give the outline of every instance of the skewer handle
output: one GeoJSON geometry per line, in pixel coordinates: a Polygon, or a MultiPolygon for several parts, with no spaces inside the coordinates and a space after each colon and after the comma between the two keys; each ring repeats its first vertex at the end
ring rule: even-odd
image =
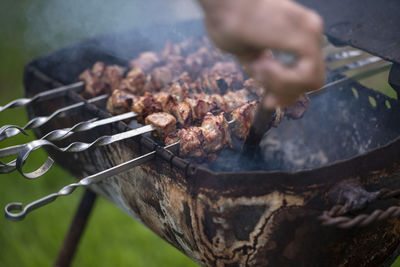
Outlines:
{"type": "MultiPolygon", "coordinates": [[[[69,195],[73,193],[77,187],[85,187],[99,182],[107,178],[129,170],[130,169],[145,163],[155,158],[156,154],[155,150],[126,162],[120,164],[85,178],[76,183],[70,184],[62,188],[56,193],[54,193],[32,202],[23,207],[22,203],[16,202],[9,203],[5,208],[5,216],[8,220],[13,221],[19,221],[25,218],[26,215],[35,210],[52,202],[61,196],[65,196],[69,195]]],[[[168,146],[164,147],[165,149],[172,150],[179,146],[179,142],[177,142],[168,146]]]]}
{"type": "Polygon", "coordinates": [[[36,101],[50,99],[63,94],[69,91],[75,90],[79,91],[83,89],[84,87],[84,82],[77,82],[72,84],[56,88],[46,91],[37,94],[31,98],[22,98],[14,100],[3,106],[0,106],[0,112],[1,112],[7,109],[13,108],[22,107],[26,106],[36,101]]]}

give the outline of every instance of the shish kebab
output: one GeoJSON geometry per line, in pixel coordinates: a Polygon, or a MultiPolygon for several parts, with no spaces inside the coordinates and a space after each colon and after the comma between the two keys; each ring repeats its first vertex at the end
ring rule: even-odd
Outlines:
{"type": "MultiPolygon", "coordinates": [[[[173,129],[165,126],[171,125],[164,117],[170,115],[167,113],[154,113],[155,117],[150,117],[147,121],[150,125],[111,136],[102,137],[89,144],[77,142],[63,149],[72,151],[82,151],[94,145],[106,145],[117,141],[148,132],[156,132],[158,136],[165,136],[173,129]],[[161,116],[161,125],[157,120],[156,116],[161,116]]],[[[167,145],[183,139],[185,144],[180,146],[181,155],[191,157],[204,157],[203,151],[210,152],[209,159],[216,156],[212,153],[224,148],[222,146],[211,152],[208,147],[213,147],[198,141],[203,129],[199,127],[194,126],[187,129],[182,129],[168,136],[165,141],[167,145]],[[204,151],[203,145],[206,149],[204,151]]],[[[233,120],[229,121],[230,128],[233,128],[233,134],[239,138],[245,137],[249,128],[251,120],[249,120],[254,114],[257,101],[254,101],[241,106],[232,112],[232,116],[233,120]],[[235,128],[234,125],[242,125],[235,128]]],[[[327,84],[322,88],[326,89],[335,86],[352,79],[358,80],[375,74],[388,69],[391,65],[389,62],[384,64],[356,74],[356,75],[349,76],[327,84]]],[[[53,144],[45,140],[36,140],[24,147],[24,151],[20,151],[19,169],[22,173],[22,166],[30,152],[44,145],[49,145],[55,147],[53,144]]],[[[48,171],[53,162],[49,157],[45,164],[40,167],[37,171],[27,174],[22,174],[26,177],[31,179],[39,176],[48,171]]],[[[216,126],[214,119],[219,118],[220,124],[226,125],[227,123],[223,116],[215,116],[208,112],[208,120],[214,123],[210,124],[216,126]]],[[[226,136],[226,127],[221,128],[225,131],[220,137],[226,136]]],[[[175,121],[174,117],[170,116],[168,120],[175,121]]],[[[225,141],[224,145],[229,145],[229,141],[225,141]]],[[[293,114],[296,115],[296,109],[293,114]]]]}
{"type": "MultiPolygon", "coordinates": [[[[30,121],[23,126],[11,125],[6,125],[0,128],[0,141],[18,134],[21,133],[28,134],[24,131],[30,129],[35,129],[44,125],[61,114],[66,114],[70,112],[73,112],[87,104],[93,104],[109,98],[109,94],[102,94],[102,95],[68,106],[59,109],[47,116],[42,116],[31,119],[30,121]]],[[[364,67],[371,64],[382,61],[382,59],[375,57],[368,57],[368,58],[360,60],[334,70],[336,72],[340,73],[346,71],[364,67]]],[[[37,100],[43,100],[47,97],[42,98],[42,93],[39,93],[28,101],[28,99],[21,99],[23,103],[29,104],[37,100]]],[[[121,119],[115,116],[115,122],[122,120],[133,118],[137,115],[133,111],[128,114],[127,112],[126,117],[121,119]]],[[[59,89],[64,89],[69,87],[61,87],[44,92],[43,96],[47,96],[53,90],[58,93],[53,96],[57,96],[60,91],[59,89]]],[[[0,108],[0,109],[9,105],[9,107],[19,107],[22,105],[16,104],[19,100],[15,100],[0,108]]],[[[44,139],[50,140],[60,140],[59,137],[53,139],[54,135],[44,137],[44,139]]],[[[84,90],[85,86],[84,82],[78,82],[80,90],[84,90]]],[[[357,79],[356,74],[345,80],[353,79],[357,79]]],[[[368,75],[369,70],[365,71],[368,75]]],[[[71,84],[70,86],[75,86],[75,84],[71,84]]],[[[78,131],[77,127],[74,132],[78,131]]],[[[383,65],[383,71],[385,69],[383,65]]],[[[313,92],[309,94],[315,94],[313,92]]]]}
{"type": "MultiPolygon", "coordinates": [[[[31,98],[24,98],[15,100],[9,103],[4,106],[0,106],[0,112],[9,108],[23,107],[37,101],[47,100],[64,94],[68,91],[83,91],[88,95],[103,91],[111,91],[111,85],[116,83],[121,79],[112,75],[122,75],[122,69],[117,66],[103,66],[99,65],[94,68],[93,74],[102,76],[103,81],[99,83],[86,72],[83,73],[81,79],[86,81],[81,81],[70,85],[57,88],[40,93],[31,98]],[[99,89],[99,87],[104,89],[99,89]]],[[[59,115],[72,112],[82,107],[87,103],[96,103],[108,98],[110,94],[106,93],[84,101],[54,111],[51,115],[38,117],[32,119],[22,127],[14,125],[7,125],[0,128],[0,141],[18,134],[19,133],[25,133],[24,130],[37,128],[45,124],[59,115]]],[[[130,71],[125,79],[122,80],[123,89],[129,89],[129,87],[133,87],[144,80],[156,82],[157,79],[148,76],[152,75],[142,76],[144,72],[136,68],[134,71],[130,71]]],[[[368,58],[360,60],[334,70],[337,72],[342,72],[358,68],[380,61],[381,59],[377,57],[368,57],[368,58]]],[[[158,62],[156,55],[152,52],[145,52],[140,55],[138,59],[142,61],[141,66],[148,70],[153,62],[158,62]],[[146,62],[146,60],[151,62],[146,62]]],[[[328,55],[327,60],[332,61],[353,57],[360,56],[359,51],[354,51],[350,50],[328,55]]],[[[187,58],[187,64],[193,68],[199,68],[198,60],[194,60],[193,56],[187,58]]],[[[155,76],[163,76],[162,73],[167,68],[161,68],[154,72],[155,76]]],[[[135,115],[131,114],[133,119],[135,115]]]]}
{"type": "MultiPolygon", "coordinates": [[[[62,86],[49,90],[39,93],[34,96],[30,98],[24,98],[16,99],[8,103],[3,106],[0,106],[0,112],[9,109],[23,107],[27,106],[35,102],[51,99],[60,96],[64,95],[67,91],[83,91],[85,87],[85,83],[81,81],[74,83],[68,85],[62,86]]],[[[350,50],[346,51],[342,51],[329,54],[326,58],[327,62],[332,62],[338,60],[348,59],[362,55],[362,52],[358,50],[350,50]]]]}
{"type": "MultiPolygon", "coordinates": [[[[89,130],[99,126],[125,119],[133,118],[138,115],[134,112],[130,112],[123,114],[95,122],[88,121],[79,123],[69,129],[62,129],[53,131],[42,137],[42,139],[55,140],[60,140],[67,137],[74,132],[89,130]]],[[[387,68],[386,64],[375,68],[358,73],[354,75],[345,77],[339,80],[333,82],[323,87],[328,88],[334,85],[353,79],[357,80],[368,76],[372,75],[377,72],[383,71],[387,68]]],[[[2,149],[0,149],[0,157],[3,157],[15,154],[21,149],[23,145],[2,149]]],[[[364,64],[370,64],[370,62],[375,62],[375,60],[363,60],[358,63],[352,63],[352,68],[364,66],[364,64]]],[[[3,174],[11,171],[15,168],[15,164],[11,164],[11,166],[1,167],[0,170],[3,174]]],[[[59,114],[63,110],[69,107],[67,107],[56,111],[46,119],[44,116],[40,118],[47,121],[55,116],[55,114],[59,114]]],[[[118,96],[117,92],[114,96],[118,96]]],[[[78,103],[80,105],[84,103],[78,103]]]]}
{"type": "MultiPolygon", "coordinates": [[[[28,204],[24,207],[21,203],[17,202],[9,203],[5,208],[5,214],[7,219],[11,221],[16,221],[23,220],[27,214],[54,201],[61,196],[66,196],[73,193],[77,187],[85,187],[100,182],[105,179],[118,174],[145,163],[155,158],[158,150],[155,150],[148,153],[118,165],[82,179],[79,182],[70,184],[61,188],[58,192],[50,194],[42,198],[28,204]]],[[[380,72],[387,69],[392,64],[384,64],[384,65],[376,67],[370,70],[359,73],[353,78],[357,80],[380,72]]],[[[340,79],[324,86],[324,89],[337,85],[352,79],[352,78],[346,77],[340,79]]],[[[164,147],[164,149],[173,150],[180,145],[180,141],[164,147]]]]}
{"type": "MultiPolygon", "coordinates": [[[[123,69],[118,66],[106,66],[102,63],[96,63],[91,70],[85,71],[80,77],[86,84],[84,93],[90,96],[97,95],[104,92],[108,93],[119,86],[123,89],[132,91],[132,88],[137,94],[141,94],[147,91],[159,90],[171,81],[173,75],[179,74],[182,80],[190,81],[190,77],[183,67],[185,66],[193,72],[200,74],[196,80],[195,88],[202,94],[199,98],[205,98],[210,97],[202,92],[199,88],[206,88],[218,91],[221,87],[217,78],[221,75],[228,79],[223,79],[226,88],[238,88],[243,84],[246,88],[246,82],[250,81],[250,79],[243,83],[243,78],[239,72],[231,62],[216,62],[216,59],[223,60],[224,56],[216,50],[210,52],[207,48],[201,47],[195,52],[188,55],[183,65],[182,60],[178,55],[182,51],[176,52],[183,47],[189,47],[184,43],[177,46],[168,45],[161,53],[161,58],[168,58],[165,65],[156,67],[160,60],[155,53],[151,52],[142,53],[138,58],[132,61],[133,68],[128,74],[126,79],[122,79],[123,69]],[[204,62],[211,62],[216,64],[210,69],[201,70],[205,66],[204,62]],[[147,71],[153,68],[152,74],[145,76],[144,70],[147,71]]],[[[39,127],[60,113],[82,106],[84,102],[77,104],[58,110],[48,117],[39,117],[30,121],[23,129],[39,127]]],[[[48,138],[53,140],[57,140],[61,139],[62,130],[56,130],[57,134],[54,132],[43,137],[42,139],[48,138]]],[[[375,62],[377,58],[370,58],[365,61],[358,64],[349,65],[349,68],[361,67],[363,65],[375,62]]],[[[19,129],[7,129],[7,127],[2,127],[7,137],[19,131],[19,129]]],[[[105,119],[97,123],[93,122],[92,127],[86,127],[86,129],[93,128],[105,124],[105,119]]],[[[13,151],[17,151],[16,147],[15,149],[5,149],[0,152],[4,152],[3,156],[8,155],[13,151]]],[[[257,90],[253,92],[259,95],[261,87],[252,86],[250,82],[250,88],[257,90]]],[[[129,112],[125,118],[133,118],[138,115],[134,112],[129,112]]],[[[188,110],[188,105],[184,102],[180,107],[185,115],[185,109],[188,110]]],[[[111,105],[111,113],[120,113],[120,111],[114,112],[118,105],[111,105]]],[[[69,130],[85,130],[82,124],[82,127],[73,127],[69,130]]],[[[210,98],[217,98],[217,103],[219,103],[218,98],[223,99],[217,94],[213,94],[210,98]]],[[[113,94],[109,101],[119,96],[124,93],[120,92],[117,95],[113,94]]],[[[201,103],[207,103],[199,101],[194,103],[197,107],[202,107],[201,103]]],[[[177,118],[180,124],[183,124],[182,116],[177,118]]],[[[98,100],[104,99],[105,95],[97,96],[98,100]]],[[[89,100],[94,102],[97,101],[96,97],[89,100]]],[[[70,136],[71,132],[68,132],[64,137],[70,136]]],[[[123,119],[116,116],[116,121],[123,119]]],[[[103,142],[92,142],[100,145],[103,142]]],[[[175,112],[174,116],[179,115],[179,112],[175,112]]],[[[197,114],[196,110],[193,114],[197,114]]],[[[111,122],[110,118],[107,122],[111,122]]]]}

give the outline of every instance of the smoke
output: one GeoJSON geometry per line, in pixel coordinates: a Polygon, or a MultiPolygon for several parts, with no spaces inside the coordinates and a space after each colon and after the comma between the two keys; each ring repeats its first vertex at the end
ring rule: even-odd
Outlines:
{"type": "Polygon", "coordinates": [[[77,0],[49,0],[47,1],[30,1],[25,11],[27,19],[28,25],[25,31],[25,43],[29,46],[42,51],[52,50],[102,33],[122,31],[135,27],[142,27],[151,23],[174,22],[181,20],[200,17],[200,11],[195,0],[172,0],[168,1],[158,0],[147,1],[135,0],[116,0],[112,1],[100,0],[87,0],[83,1],[77,0]]]}

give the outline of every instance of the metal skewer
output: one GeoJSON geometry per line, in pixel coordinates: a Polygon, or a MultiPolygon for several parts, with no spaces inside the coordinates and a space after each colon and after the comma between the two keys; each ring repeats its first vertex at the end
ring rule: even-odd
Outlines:
{"type": "MultiPolygon", "coordinates": [[[[64,86],[59,87],[52,89],[39,93],[34,96],[30,98],[22,98],[14,100],[3,106],[0,106],[0,112],[5,111],[3,110],[14,108],[23,107],[35,102],[46,100],[62,95],[69,91],[80,91],[84,89],[85,84],[81,81],[82,82],[78,82],[64,86]]],[[[342,51],[333,53],[326,56],[326,61],[329,62],[346,59],[359,56],[363,54],[363,52],[358,50],[349,50],[347,51],[342,51]]]]}
{"type": "Polygon", "coordinates": [[[86,104],[90,103],[94,103],[108,98],[109,96],[108,94],[104,94],[90,99],[86,101],[79,102],[62,108],[58,109],[48,116],[42,116],[34,118],[27,123],[23,127],[19,127],[14,125],[7,125],[0,128],[0,141],[18,134],[22,131],[20,130],[34,129],[42,126],[54,118],[61,114],[66,113],[72,112],[78,108],[82,107],[86,104]]]}
{"type": "MultiPolygon", "coordinates": [[[[14,125],[7,125],[0,128],[0,141],[5,139],[16,135],[22,131],[20,130],[33,129],[39,127],[43,125],[61,113],[73,111],[73,110],[83,106],[86,102],[80,102],[60,109],[53,112],[51,115],[38,117],[31,120],[23,127],[19,127],[14,125]]],[[[341,72],[355,69],[363,67],[370,64],[382,61],[382,59],[375,57],[368,57],[370,58],[363,59],[338,68],[332,71],[341,72]]],[[[332,55],[337,59],[342,59],[347,57],[345,56],[354,56],[359,54],[345,51],[332,55]]],[[[101,100],[106,99],[109,95],[102,95],[97,97],[87,100],[87,103],[94,103],[101,100]]],[[[60,89],[67,88],[67,87],[60,88],[60,89]]],[[[54,91],[59,89],[53,89],[54,91]]]]}
{"type": "Polygon", "coordinates": [[[365,70],[339,79],[329,83],[314,91],[306,93],[309,96],[317,95],[327,89],[344,83],[350,81],[358,81],[362,79],[367,78],[372,76],[383,72],[387,70],[389,70],[393,63],[389,62],[385,62],[381,59],[380,61],[384,62],[384,63],[374,67],[365,70]]]}
{"type": "MultiPolygon", "coordinates": [[[[22,148],[18,148],[20,149],[16,163],[16,167],[21,173],[25,177],[29,179],[34,179],[44,174],[50,169],[54,162],[49,156],[44,164],[35,171],[28,173],[23,172],[22,168],[31,152],[45,146],[49,146],[63,152],[82,152],[94,146],[104,146],[119,141],[153,131],[155,128],[150,125],[146,126],[111,136],[103,136],[90,143],[75,142],[63,148],[59,147],[47,140],[40,140],[32,141],[22,148]]],[[[274,115],[274,110],[266,110],[256,112],[255,121],[260,121],[261,128],[255,131],[255,129],[251,129],[249,135],[250,138],[246,138],[245,144],[243,147],[243,154],[249,156],[253,152],[255,147],[257,147],[264,133],[271,128],[274,115]],[[270,122],[269,124],[264,122],[270,122]]],[[[376,73],[378,71],[383,71],[385,68],[390,66],[390,64],[384,64],[376,67],[372,70],[363,71],[327,84],[320,89],[309,94],[310,95],[321,91],[352,79],[358,79],[369,76],[376,73]]],[[[10,165],[2,167],[4,168],[3,172],[8,172],[12,171],[10,165]]],[[[355,64],[354,66],[360,66],[360,64],[355,64]]]]}
{"type": "MultiPolygon", "coordinates": [[[[63,148],[57,146],[51,142],[46,140],[36,140],[29,143],[23,146],[19,152],[18,157],[16,161],[16,168],[25,178],[32,179],[38,178],[44,174],[49,171],[55,161],[50,157],[47,158],[44,164],[42,164],[39,168],[32,172],[28,173],[23,172],[22,168],[28,158],[30,153],[42,147],[48,146],[62,152],[82,152],[96,146],[104,146],[123,140],[131,138],[137,136],[152,132],[156,129],[153,125],[145,125],[145,126],[110,136],[103,136],[98,138],[94,141],[90,143],[79,142],[75,142],[63,148]]],[[[228,122],[228,124],[231,128],[235,123],[234,120],[228,122]]]]}
{"type": "MultiPolygon", "coordinates": [[[[46,123],[61,113],[69,112],[84,105],[84,102],[74,104],[57,110],[48,116],[43,116],[35,118],[29,121],[23,128],[15,125],[7,125],[0,128],[0,141],[18,134],[22,132],[22,130],[38,128],[46,123]]],[[[25,98],[18,99],[11,102],[4,106],[0,107],[0,112],[8,108],[12,108],[25,106],[36,101],[50,99],[65,93],[71,90],[81,90],[85,87],[83,82],[78,82],[73,84],[53,89],[40,93],[29,99],[25,98]]],[[[377,62],[381,59],[377,57],[369,57],[369,58],[354,62],[334,70],[340,72],[362,67],[372,63],[377,62]]],[[[331,54],[326,57],[328,62],[359,56],[363,53],[357,50],[352,50],[348,51],[343,51],[331,54]]],[[[88,103],[93,103],[105,99],[108,95],[103,95],[87,100],[88,103]]]]}
{"type": "MultiPolygon", "coordinates": [[[[113,167],[92,175],[80,180],[79,182],[70,184],[64,187],[56,193],[51,194],[40,199],[30,203],[23,207],[21,203],[16,202],[10,203],[5,207],[5,215],[8,220],[13,221],[18,221],[23,219],[29,213],[35,210],[52,202],[61,196],[66,196],[74,192],[75,188],[83,186],[85,187],[99,182],[107,178],[118,174],[127,171],[132,168],[138,166],[151,160],[155,158],[156,152],[157,151],[153,151],[146,154],[113,167]]],[[[163,148],[170,150],[174,150],[179,145],[179,141],[175,143],[170,145],[163,148]]]]}
{"type": "Polygon", "coordinates": [[[340,73],[358,68],[363,67],[367,65],[383,61],[381,58],[377,57],[370,57],[363,59],[353,62],[341,67],[339,67],[333,70],[335,72],[340,73]]]}
{"type": "Polygon", "coordinates": [[[3,106],[0,106],[0,112],[1,112],[7,109],[12,108],[23,107],[37,101],[47,100],[61,95],[64,94],[69,91],[79,91],[84,89],[84,82],[77,82],[72,84],[45,91],[37,94],[31,98],[22,98],[14,100],[3,106]]]}
{"type": "Polygon", "coordinates": [[[16,162],[16,169],[26,178],[30,179],[34,179],[41,176],[45,173],[50,169],[54,162],[52,158],[48,157],[44,164],[36,170],[32,172],[28,173],[23,172],[22,168],[30,154],[32,152],[42,147],[48,146],[62,152],[82,152],[92,147],[109,145],[109,144],[140,135],[153,131],[156,128],[152,125],[147,125],[142,127],[124,132],[109,136],[103,136],[98,138],[94,141],[90,143],[80,142],[74,142],[67,146],[63,148],[58,147],[53,143],[49,141],[45,140],[36,140],[29,143],[22,148],[18,155],[16,162]]]}
{"type": "MultiPolygon", "coordinates": [[[[128,170],[139,165],[154,159],[157,151],[153,151],[144,155],[126,162],[85,178],[76,183],[71,184],[64,187],[56,193],[54,193],[30,203],[23,207],[21,203],[9,203],[5,208],[5,214],[7,219],[13,221],[21,220],[29,213],[56,200],[60,196],[65,196],[71,194],[77,187],[84,186],[89,186],[104,180],[104,179],[128,170]]],[[[388,69],[391,65],[390,63],[386,63],[379,66],[358,73],[354,75],[343,78],[325,85],[325,86],[318,90],[319,91],[341,84],[350,80],[358,80],[370,76],[388,69]]],[[[180,142],[178,142],[165,147],[165,149],[174,149],[178,146],[180,142]]],[[[126,133],[123,133],[108,137],[112,138],[126,133]]],[[[89,147],[97,140],[92,143],[83,145],[89,147]]],[[[147,127],[146,126],[139,128],[131,131],[138,130],[147,127]]],[[[230,127],[235,121],[229,121],[230,127]]],[[[79,150],[80,144],[75,147],[79,150]]],[[[153,130],[148,129],[148,131],[152,131],[153,130]]],[[[100,144],[103,141],[99,141],[100,144]]],[[[73,145],[73,144],[67,147],[67,148],[73,145]]]]}
{"type": "MultiPolygon", "coordinates": [[[[116,122],[137,117],[138,114],[134,112],[129,112],[101,120],[97,120],[97,118],[82,122],[76,124],[70,128],[59,129],[51,131],[38,140],[58,141],[62,140],[70,136],[74,133],[86,131],[93,129],[97,127],[102,126],[116,122]]],[[[4,157],[18,154],[26,144],[23,144],[0,149],[0,158],[4,157]]]]}
{"type": "Polygon", "coordinates": [[[336,53],[328,54],[326,57],[326,61],[329,62],[334,62],[332,61],[347,59],[360,56],[365,52],[358,50],[345,50],[347,51],[334,52],[336,53]]]}

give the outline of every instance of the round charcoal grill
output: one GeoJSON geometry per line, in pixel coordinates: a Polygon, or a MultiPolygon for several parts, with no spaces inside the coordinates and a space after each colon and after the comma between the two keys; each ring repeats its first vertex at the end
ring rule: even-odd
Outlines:
{"type": "MultiPolygon", "coordinates": [[[[122,163],[156,149],[156,159],[90,186],[92,190],[108,199],[194,260],[204,266],[287,266],[296,264],[302,266],[373,266],[390,263],[398,253],[400,242],[400,220],[396,217],[398,210],[396,197],[400,188],[399,176],[400,166],[400,102],[350,80],[339,87],[329,89],[311,98],[311,106],[302,120],[291,121],[286,120],[262,139],[260,158],[252,162],[238,162],[237,154],[225,150],[213,164],[201,165],[190,162],[162,148],[149,136],[133,138],[102,147],[91,148],[84,152],[66,154],[49,149],[49,153],[56,162],[78,177],[84,177],[122,163]]],[[[24,80],[27,97],[58,86],[76,82],[79,74],[97,61],[126,66],[128,61],[142,51],[157,50],[168,40],[175,42],[204,32],[199,22],[188,22],[172,26],[162,25],[118,35],[109,35],[87,41],[72,47],[63,49],[33,61],[26,66],[24,80]]],[[[86,103],[81,112],[54,120],[36,130],[38,137],[54,129],[70,127],[81,121],[109,117],[104,101],[96,104],[86,103]]],[[[60,107],[85,100],[77,93],[71,91],[63,97],[30,105],[28,111],[31,118],[47,115],[60,107]]],[[[66,145],[73,141],[89,142],[99,137],[123,132],[132,126],[121,122],[74,135],[59,144],[66,145]]],[[[332,80],[341,79],[342,75],[331,71],[328,78],[332,80]]]]}

